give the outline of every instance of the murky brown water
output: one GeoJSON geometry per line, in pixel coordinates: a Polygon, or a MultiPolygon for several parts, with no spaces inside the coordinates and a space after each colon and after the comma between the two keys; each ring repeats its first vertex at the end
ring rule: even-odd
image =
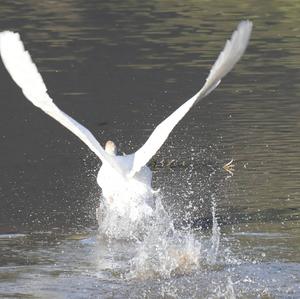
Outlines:
{"type": "Polygon", "coordinates": [[[137,281],[123,277],[129,270],[130,261],[137,249],[133,244],[118,242],[113,245],[95,241],[95,210],[100,194],[95,178],[100,163],[79,140],[54,121],[29,104],[1,65],[0,72],[1,83],[0,152],[0,230],[10,235],[0,235],[0,297],[19,298],[233,298],[296,298],[300,297],[300,106],[299,100],[300,90],[300,5],[295,1],[254,1],[247,3],[236,1],[108,1],[4,1],[0,2],[1,28],[18,31],[42,73],[51,95],[61,108],[93,131],[103,144],[108,138],[115,140],[124,152],[131,152],[144,142],[154,126],[198,90],[224,43],[241,19],[250,19],[255,23],[250,45],[244,57],[213,94],[187,115],[152,162],[156,187],[162,188],[164,206],[180,229],[187,218],[194,229],[208,222],[209,229],[195,235],[203,242],[210,236],[211,202],[216,202],[218,220],[221,230],[220,248],[216,265],[203,266],[192,272],[164,278],[158,277],[137,281]],[[223,171],[222,166],[233,158],[236,165],[233,177],[223,171]],[[170,168],[162,165],[175,159],[170,168]]]}

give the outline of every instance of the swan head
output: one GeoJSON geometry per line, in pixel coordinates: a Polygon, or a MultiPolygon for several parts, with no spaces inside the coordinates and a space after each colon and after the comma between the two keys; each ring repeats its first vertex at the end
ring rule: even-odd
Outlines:
{"type": "Polygon", "coordinates": [[[113,156],[115,156],[117,153],[117,148],[114,142],[110,140],[108,140],[105,145],[105,151],[109,154],[113,156]]]}

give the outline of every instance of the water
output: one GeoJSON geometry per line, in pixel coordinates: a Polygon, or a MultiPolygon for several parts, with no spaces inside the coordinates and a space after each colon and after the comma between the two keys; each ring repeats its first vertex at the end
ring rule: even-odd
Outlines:
{"type": "Polygon", "coordinates": [[[35,1],[2,1],[0,5],[2,13],[1,28],[19,31],[42,73],[51,95],[62,109],[91,129],[103,144],[111,138],[128,154],[144,142],[156,124],[198,90],[225,41],[240,20],[248,18],[255,23],[250,45],[244,57],[213,94],[190,112],[175,130],[151,163],[154,174],[154,188],[161,188],[161,208],[156,211],[165,215],[146,227],[148,234],[136,240],[110,240],[99,235],[95,212],[101,194],[95,182],[99,162],[80,141],[26,101],[4,69],[0,68],[2,105],[0,121],[1,154],[0,193],[0,293],[3,298],[255,298],[300,298],[300,226],[299,183],[300,174],[299,91],[299,4],[295,1],[283,1],[250,3],[209,1],[162,2],[118,1],[50,1],[39,3],[35,1]],[[233,158],[236,166],[232,177],[221,167],[233,158]]]}

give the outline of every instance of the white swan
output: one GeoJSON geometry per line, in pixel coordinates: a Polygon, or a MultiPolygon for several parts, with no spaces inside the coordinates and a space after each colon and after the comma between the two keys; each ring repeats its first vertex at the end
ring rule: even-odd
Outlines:
{"type": "Polygon", "coordinates": [[[238,26],[237,30],[233,33],[231,39],[227,41],[225,46],[211,70],[202,89],[157,126],[144,145],[133,154],[121,156],[117,155],[117,149],[114,143],[110,141],[106,143],[105,149],[102,148],[91,132],[84,127],[57,107],[47,93],[47,89],[40,74],[28,53],[25,49],[18,33],[6,31],[0,33],[0,53],[4,64],[13,79],[22,90],[26,98],[75,134],[101,159],[102,164],[97,177],[97,181],[102,190],[107,206],[122,215],[126,215],[134,221],[152,213],[151,203],[153,195],[153,191],[151,187],[152,174],[146,164],[155,154],[165,141],[175,126],[184,116],[190,108],[216,88],[222,79],[234,66],[243,54],[247,46],[252,30],[252,21],[242,21],[238,26]]]}

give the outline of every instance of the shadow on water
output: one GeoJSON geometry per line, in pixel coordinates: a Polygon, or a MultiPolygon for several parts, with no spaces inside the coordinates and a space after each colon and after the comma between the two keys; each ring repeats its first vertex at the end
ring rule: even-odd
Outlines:
{"type": "Polygon", "coordinates": [[[254,30],[249,49],[242,60],[209,98],[191,111],[175,130],[150,165],[154,172],[154,188],[161,188],[163,206],[176,232],[174,239],[158,240],[160,257],[167,252],[162,249],[182,240],[190,234],[203,257],[219,227],[220,231],[218,256],[214,265],[203,263],[188,273],[174,273],[167,278],[159,275],[145,280],[126,276],[135,257],[151,268],[155,259],[155,242],[107,241],[95,236],[97,226],[95,211],[101,195],[95,178],[100,165],[95,156],[73,136],[58,124],[28,103],[1,65],[0,70],[1,85],[0,136],[1,141],[0,172],[0,296],[20,298],[125,298],[246,298],[300,297],[299,274],[300,187],[299,80],[300,43],[299,38],[299,3],[292,1],[256,1],[249,3],[237,1],[127,1],[30,1],[1,1],[0,8],[2,13],[1,28],[18,31],[42,73],[50,94],[61,108],[90,129],[101,142],[112,138],[126,154],[133,151],[144,142],[156,125],[200,87],[224,42],[240,20],[248,18],[254,22],[254,30]],[[235,171],[232,177],[221,167],[234,158],[235,171]],[[153,249],[153,259],[141,254],[146,243],[153,249]],[[215,219],[212,215],[213,201],[216,205],[215,219]]]}

